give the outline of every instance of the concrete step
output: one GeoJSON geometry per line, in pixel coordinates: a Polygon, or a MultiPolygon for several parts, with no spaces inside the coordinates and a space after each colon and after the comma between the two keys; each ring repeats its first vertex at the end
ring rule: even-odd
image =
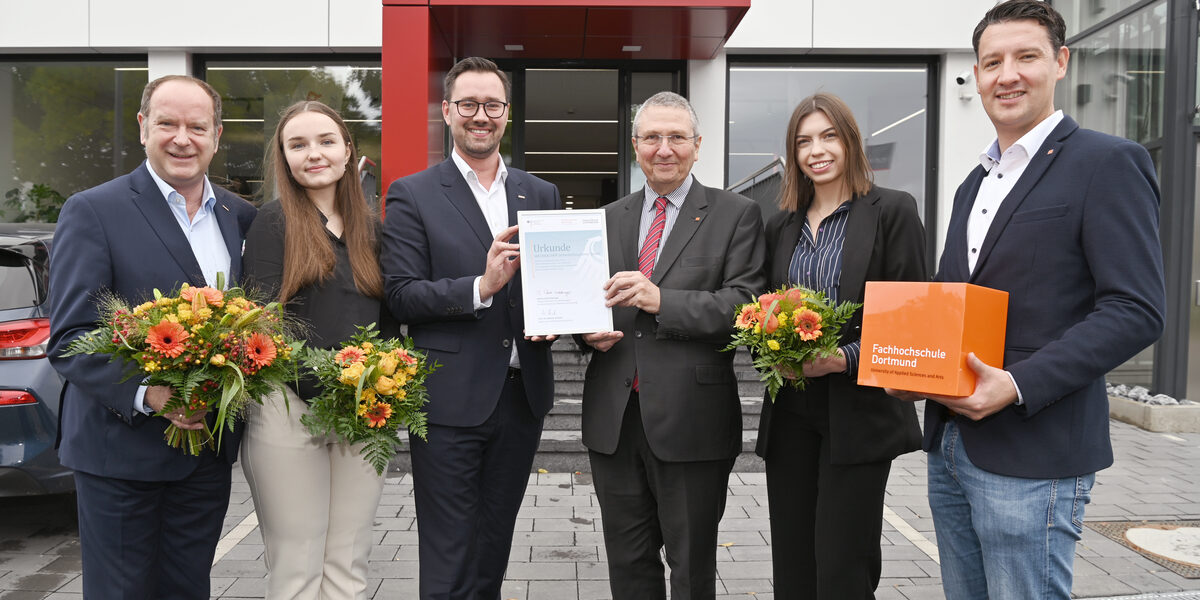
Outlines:
{"type": "MultiPolygon", "coordinates": [[[[588,452],[582,441],[580,422],[583,402],[576,398],[559,398],[547,417],[533,468],[556,472],[590,472],[588,452]]],[[[764,468],[763,461],[753,454],[757,439],[757,428],[762,406],[761,397],[742,397],[743,448],[735,464],[734,472],[761,472],[764,468]]],[[[411,471],[411,462],[406,444],[392,461],[388,470],[400,473],[411,471]]]]}
{"type": "MultiPolygon", "coordinates": [[[[556,378],[555,385],[555,397],[576,398],[582,398],[584,381],[566,381],[556,378]]],[[[764,386],[756,377],[752,380],[740,379],[738,382],[738,395],[743,398],[752,397],[762,398],[764,390],[764,386]]]]}

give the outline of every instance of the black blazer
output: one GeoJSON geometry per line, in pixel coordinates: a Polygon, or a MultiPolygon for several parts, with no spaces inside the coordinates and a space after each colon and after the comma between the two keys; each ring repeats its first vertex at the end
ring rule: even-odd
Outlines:
{"type": "MultiPolygon", "coordinates": [[[[914,198],[909,193],[874,186],[866,195],[854,198],[847,221],[840,279],[840,300],[862,303],[866,281],[927,281],[924,233],[914,198]]],[[[829,408],[831,460],[832,464],[853,464],[883,461],[920,448],[921,436],[914,407],[885,394],[882,389],[857,385],[856,377],[838,373],[825,376],[828,386],[814,386],[799,392],[787,386],[781,389],[775,403],[806,401],[823,389],[829,408]]],[[[797,212],[780,212],[766,225],[770,289],[790,285],[788,267],[800,236],[805,215],[797,212]]],[[[760,422],[756,454],[765,457],[770,443],[770,423],[775,407],[769,399],[765,399],[760,422]]],[[[862,313],[861,309],[843,326],[840,344],[844,345],[860,339],[862,313]]]]}
{"type": "MultiPolygon", "coordinates": [[[[63,207],[56,230],[51,262],[49,294],[51,321],[50,362],[65,379],[60,417],[60,458],[64,465],[93,475],[143,481],[166,481],[186,478],[196,467],[200,460],[164,443],[163,433],[170,421],[134,411],[134,399],[141,380],[136,376],[119,384],[126,368],[102,355],[58,357],[72,340],[97,326],[96,292],[106,289],[135,304],[150,298],[155,287],[166,293],[185,282],[197,287],[206,285],[201,268],[159,188],[144,163],[133,172],[72,196],[63,207]]],[[[244,235],[255,216],[256,208],[235,195],[214,185],[216,201],[214,213],[230,256],[230,284],[241,276],[241,252],[244,235]]],[[[242,430],[223,434],[221,453],[229,463],[235,460],[242,430]]]]}
{"type": "MultiPolygon", "coordinates": [[[[526,396],[534,416],[540,419],[552,408],[554,384],[550,342],[531,342],[524,339],[523,304],[519,271],[502,291],[493,296],[491,306],[476,313],[473,306],[474,279],[484,273],[487,253],[493,239],[485,218],[463,176],[451,158],[438,165],[394,181],[387,191],[385,220],[381,240],[381,261],[385,282],[385,301],[395,318],[406,324],[416,346],[441,365],[427,380],[430,401],[427,407],[429,423],[459,427],[478,426],[491,415],[500,397],[515,339],[526,396]]],[[[561,208],[556,186],[509,166],[506,188],[510,224],[516,224],[516,211],[561,208]]]]}
{"type": "MultiPolygon", "coordinates": [[[[1164,327],[1165,297],[1161,248],[1158,233],[1159,192],[1153,163],[1145,149],[1136,142],[1080,128],[1067,116],[1045,140],[999,209],[980,248],[975,271],[968,273],[966,221],[986,171],[977,166],[956,192],[937,280],[968,282],[1009,292],[1004,367],[1014,378],[1024,398],[1024,406],[1011,405],[978,422],[958,417],[964,444],[973,463],[990,472],[1026,478],[1061,478],[1091,473],[1113,464],[1104,375],[1156,340],[1164,327]]],[[[937,444],[947,415],[939,404],[928,401],[925,412],[925,449],[937,444]]]]}

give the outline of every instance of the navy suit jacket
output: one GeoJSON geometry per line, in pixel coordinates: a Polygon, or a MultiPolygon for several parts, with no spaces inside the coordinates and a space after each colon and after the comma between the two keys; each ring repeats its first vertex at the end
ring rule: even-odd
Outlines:
{"type": "MultiPolygon", "coordinates": [[[[436,166],[392,182],[387,193],[381,252],[387,305],[397,319],[406,324],[416,346],[441,365],[426,381],[430,399],[427,409],[430,424],[463,427],[479,426],[491,415],[498,401],[509,365],[512,342],[516,343],[526,396],[535,417],[542,418],[553,405],[553,371],[549,342],[529,342],[524,339],[523,306],[519,270],[507,286],[493,297],[491,306],[476,312],[472,303],[475,278],[484,274],[487,253],[494,237],[464,177],[450,158],[436,166]]],[[[509,224],[515,224],[517,211],[561,208],[556,186],[509,166],[506,186],[509,224]]]]}
{"type": "MultiPolygon", "coordinates": [[[[985,172],[978,166],[957,190],[937,281],[964,281],[1009,292],[1004,367],[1015,378],[1025,405],[1011,405],[978,422],[957,416],[970,461],[986,470],[1003,475],[1034,478],[1061,478],[1094,472],[1113,464],[1104,375],[1156,340],[1164,327],[1165,297],[1161,248],[1158,233],[1159,192],[1154,167],[1146,150],[1132,141],[1081,128],[1066,116],[1047,138],[1000,207],[980,249],[975,271],[968,273],[967,220],[985,172]]],[[[925,450],[938,443],[947,413],[939,404],[926,403],[925,450]]]]}
{"type": "MultiPolygon", "coordinates": [[[[195,469],[200,460],[166,444],[162,435],[170,422],[164,418],[147,416],[133,409],[136,391],[142,379],[136,375],[119,384],[128,369],[122,364],[108,362],[108,356],[78,356],[58,358],[72,340],[97,326],[96,292],[107,290],[134,304],[151,298],[155,287],[166,293],[186,282],[194,286],[206,286],[201,268],[159,188],[144,163],[129,174],[71,196],[64,205],[59,218],[52,251],[49,288],[51,332],[49,356],[53,365],[65,379],[60,417],[60,460],[70,468],[99,476],[146,481],[167,481],[185,478],[195,469]]],[[[240,278],[242,241],[257,209],[232,193],[214,186],[216,201],[214,212],[230,255],[230,282],[240,278]]],[[[226,430],[220,451],[229,463],[235,461],[241,429],[232,434],[226,430]]]]}

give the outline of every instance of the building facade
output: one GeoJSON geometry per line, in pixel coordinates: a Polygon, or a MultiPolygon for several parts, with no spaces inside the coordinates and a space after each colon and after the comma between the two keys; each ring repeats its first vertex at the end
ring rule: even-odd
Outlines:
{"type": "MultiPolygon", "coordinates": [[[[799,99],[820,90],[846,98],[859,121],[877,183],[906,190],[918,199],[928,232],[931,257],[939,254],[954,191],[994,134],[969,77],[974,60],[970,32],[994,0],[691,0],[255,0],[215,0],[199,5],[141,0],[57,0],[51,3],[0,1],[0,221],[53,220],[62,198],[132,169],[143,159],[134,118],[145,81],[165,74],[186,73],[206,79],[224,95],[224,134],[209,176],[249,198],[262,198],[262,148],[282,108],[299,99],[321,99],[345,115],[361,154],[373,161],[380,185],[441,160],[449,143],[440,117],[441,77],[456,57],[487,55],[508,71],[514,83],[512,120],[501,149],[506,161],[556,183],[570,207],[601,206],[642,185],[629,143],[630,121],[638,103],[659,90],[672,89],[690,97],[701,119],[702,148],[694,170],[701,182],[739,190],[771,210],[790,111],[799,99]]],[[[1200,399],[1200,248],[1196,247],[1200,127],[1197,109],[1197,5],[1195,0],[1050,0],[1067,18],[1072,59],[1068,76],[1059,84],[1056,104],[1086,127],[1124,136],[1146,146],[1158,166],[1163,193],[1162,234],[1168,276],[1169,320],[1163,339],[1109,377],[1182,398],[1200,399]]]]}

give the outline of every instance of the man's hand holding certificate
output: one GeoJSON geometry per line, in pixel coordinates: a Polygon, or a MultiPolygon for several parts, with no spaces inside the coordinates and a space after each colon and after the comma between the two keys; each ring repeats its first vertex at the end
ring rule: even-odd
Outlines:
{"type": "Polygon", "coordinates": [[[525,334],[529,336],[607,331],[613,330],[611,309],[607,307],[604,287],[609,277],[605,215],[603,210],[548,210],[544,211],[518,211],[519,240],[522,284],[524,297],[525,334]]]}

